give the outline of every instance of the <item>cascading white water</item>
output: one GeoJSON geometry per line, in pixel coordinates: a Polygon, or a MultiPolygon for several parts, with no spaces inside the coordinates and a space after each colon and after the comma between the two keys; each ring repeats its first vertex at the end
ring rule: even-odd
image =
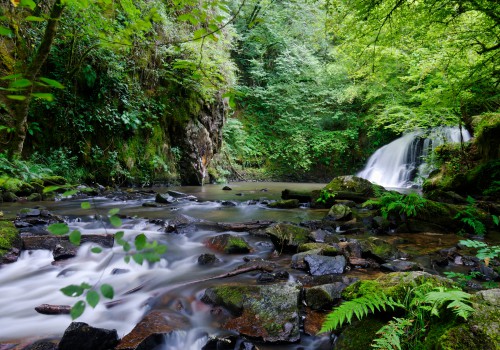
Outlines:
{"type": "Polygon", "coordinates": [[[453,143],[460,142],[462,137],[463,141],[470,140],[470,135],[467,130],[463,129],[461,134],[459,127],[443,127],[425,131],[421,130],[408,133],[377,150],[369,159],[364,169],[357,174],[358,176],[385,187],[403,188],[421,184],[418,180],[427,177],[432,169],[431,169],[425,158],[432,154],[432,150],[445,143],[453,143]]]}

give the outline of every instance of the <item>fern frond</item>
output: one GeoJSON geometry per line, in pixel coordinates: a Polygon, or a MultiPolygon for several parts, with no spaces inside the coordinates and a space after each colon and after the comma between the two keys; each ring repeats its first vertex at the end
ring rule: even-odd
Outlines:
{"type": "Polygon", "coordinates": [[[401,350],[401,337],[407,333],[408,328],[412,326],[413,320],[408,319],[404,318],[393,318],[388,324],[384,326],[375,333],[381,336],[373,340],[371,347],[377,349],[392,350],[396,349],[401,350]]]}
{"type": "Polygon", "coordinates": [[[464,292],[460,290],[446,290],[445,288],[439,287],[434,291],[427,293],[423,301],[432,305],[431,314],[439,316],[439,309],[445,304],[447,304],[447,308],[452,310],[454,314],[465,319],[466,320],[475,310],[468,304],[471,297],[471,294],[464,292]]]}
{"type": "Polygon", "coordinates": [[[336,307],[332,312],[328,314],[319,333],[332,331],[340,327],[346,323],[351,323],[352,317],[356,316],[359,320],[366,316],[371,312],[386,310],[388,306],[393,309],[396,307],[402,307],[404,306],[400,303],[382,293],[373,293],[348,301],[343,302],[340,306],[336,307]]]}

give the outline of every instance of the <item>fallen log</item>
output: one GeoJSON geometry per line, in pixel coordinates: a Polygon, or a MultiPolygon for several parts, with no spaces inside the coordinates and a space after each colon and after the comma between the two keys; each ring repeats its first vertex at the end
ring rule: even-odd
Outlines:
{"type": "Polygon", "coordinates": [[[42,304],[42,305],[35,307],[35,309],[38,313],[48,315],[52,315],[69,314],[71,309],[71,306],[67,305],[60,305],[42,304]]]}

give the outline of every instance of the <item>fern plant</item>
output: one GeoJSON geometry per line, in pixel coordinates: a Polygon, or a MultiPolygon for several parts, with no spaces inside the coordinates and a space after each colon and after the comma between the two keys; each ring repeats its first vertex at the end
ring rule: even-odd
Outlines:
{"type": "Polygon", "coordinates": [[[467,200],[468,203],[465,209],[456,214],[454,219],[458,219],[472,230],[476,234],[481,236],[486,233],[486,227],[482,221],[480,220],[478,211],[476,205],[475,199],[468,195],[467,200]]]}
{"type": "Polygon", "coordinates": [[[345,301],[332,312],[328,314],[324,323],[319,333],[335,330],[345,324],[346,322],[351,323],[352,317],[356,316],[359,320],[371,313],[376,311],[386,311],[389,306],[393,310],[397,307],[405,307],[403,305],[392,298],[383,293],[372,293],[349,301],[345,301]]]}
{"type": "Polygon", "coordinates": [[[394,317],[393,319],[389,321],[387,325],[384,326],[376,332],[380,337],[374,340],[371,346],[375,349],[388,349],[392,350],[395,349],[402,350],[401,345],[401,339],[409,330],[409,329],[413,324],[413,320],[408,319],[404,318],[398,318],[394,317]]]}
{"type": "Polygon", "coordinates": [[[419,210],[423,208],[426,202],[426,200],[416,193],[411,193],[407,195],[393,192],[385,192],[378,197],[378,198],[366,201],[362,206],[373,205],[380,207],[382,216],[387,219],[390,214],[398,214],[407,217],[416,216],[419,210]]]}

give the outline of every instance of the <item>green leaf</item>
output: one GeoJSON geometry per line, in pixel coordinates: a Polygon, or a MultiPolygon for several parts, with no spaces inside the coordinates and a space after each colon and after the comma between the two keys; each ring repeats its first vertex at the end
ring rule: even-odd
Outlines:
{"type": "Polygon", "coordinates": [[[130,257],[131,256],[127,255],[124,257],[124,261],[128,264],[130,261],[130,257]]]}
{"type": "Polygon", "coordinates": [[[0,26],[0,35],[6,36],[10,36],[12,33],[13,32],[9,29],[3,26],[0,26]]]}
{"type": "Polygon", "coordinates": [[[95,291],[92,290],[87,293],[86,298],[87,303],[93,308],[95,308],[99,302],[100,298],[99,294],[95,291]]]}
{"type": "Polygon", "coordinates": [[[83,286],[74,285],[70,285],[60,289],[61,292],[65,295],[71,297],[77,297],[83,294],[84,290],[85,289],[81,287],[83,286]]]}
{"type": "Polygon", "coordinates": [[[137,250],[140,250],[144,249],[145,246],[147,241],[146,238],[147,237],[143,234],[139,234],[141,235],[136,236],[135,241],[135,246],[137,250]]]}
{"type": "Polygon", "coordinates": [[[81,232],[77,230],[75,230],[71,232],[69,236],[69,240],[72,244],[76,245],[80,245],[81,241],[81,232]]]}
{"type": "Polygon", "coordinates": [[[39,77],[39,81],[40,80],[49,86],[60,89],[64,89],[65,87],[57,81],[55,80],[43,77],[39,77]]]}
{"type": "Polygon", "coordinates": [[[207,32],[205,28],[201,28],[197,30],[193,33],[193,37],[196,39],[198,39],[205,35],[207,32]]]}
{"type": "Polygon", "coordinates": [[[83,313],[85,309],[86,305],[84,301],[78,301],[78,302],[74,304],[70,311],[70,314],[73,320],[74,320],[81,316],[83,313]]]}
{"type": "Polygon", "coordinates": [[[160,245],[154,248],[154,252],[159,255],[160,255],[164,254],[167,250],[167,246],[165,245],[160,245]]]}
{"type": "Polygon", "coordinates": [[[88,202],[82,202],[81,204],[81,208],[84,209],[89,209],[91,208],[91,204],[88,202]]]}
{"type": "Polygon", "coordinates": [[[120,210],[119,208],[112,208],[114,209],[110,209],[108,212],[108,215],[111,216],[118,214],[120,210]]]}
{"type": "Polygon", "coordinates": [[[144,258],[143,254],[137,253],[133,255],[132,254],[132,259],[137,263],[140,265],[142,265],[144,260],[144,258]]]}
{"type": "Polygon", "coordinates": [[[58,186],[54,185],[55,186],[48,186],[43,189],[43,193],[46,193],[55,191],[60,189],[62,187],[58,186]]]}
{"type": "Polygon", "coordinates": [[[126,252],[130,251],[131,247],[129,243],[127,242],[126,241],[123,245],[123,250],[126,252]]]}
{"type": "Polygon", "coordinates": [[[26,99],[26,96],[22,95],[7,95],[7,98],[14,100],[16,100],[21,101],[26,99]]]}
{"type": "Polygon", "coordinates": [[[124,231],[119,231],[115,233],[114,238],[117,240],[119,240],[123,238],[124,236],[124,231]]]}
{"type": "Polygon", "coordinates": [[[79,285],[84,289],[90,289],[93,287],[89,284],[84,282],[79,285]]]}
{"type": "Polygon", "coordinates": [[[61,195],[65,197],[71,196],[79,192],[77,191],[79,190],[69,190],[65,192],[61,195]]]}
{"type": "Polygon", "coordinates": [[[41,22],[45,21],[45,19],[41,17],[33,16],[28,16],[24,18],[24,20],[29,21],[41,22]]]}
{"type": "Polygon", "coordinates": [[[32,82],[28,79],[24,78],[20,78],[22,79],[12,81],[9,85],[10,88],[20,89],[28,87],[32,85],[32,82]]]}
{"type": "Polygon", "coordinates": [[[51,102],[54,100],[54,95],[50,93],[32,93],[32,96],[38,98],[51,102]]]}
{"type": "Polygon", "coordinates": [[[114,290],[112,286],[108,284],[102,284],[100,288],[101,293],[104,297],[109,299],[113,299],[114,295],[114,290]]]}
{"type": "Polygon", "coordinates": [[[98,247],[93,247],[91,250],[92,253],[94,253],[98,254],[102,252],[102,248],[98,247]]]}
{"type": "Polygon", "coordinates": [[[6,76],[0,78],[0,80],[12,80],[17,79],[22,77],[22,74],[14,74],[6,76]]]}
{"type": "Polygon", "coordinates": [[[55,223],[48,226],[47,229],[51,234],[56,235],[63,235],[68,233],[69,232],[69,228],[67,224],[63,223],[55,223]]]}
{"type": "Polygon", "coordinates": [[[114,215],[110,217],[109,216],[109,220],[111,224],[115,227],[120,227],[122,224],[122,220],[118,217],[114,215]]]}

